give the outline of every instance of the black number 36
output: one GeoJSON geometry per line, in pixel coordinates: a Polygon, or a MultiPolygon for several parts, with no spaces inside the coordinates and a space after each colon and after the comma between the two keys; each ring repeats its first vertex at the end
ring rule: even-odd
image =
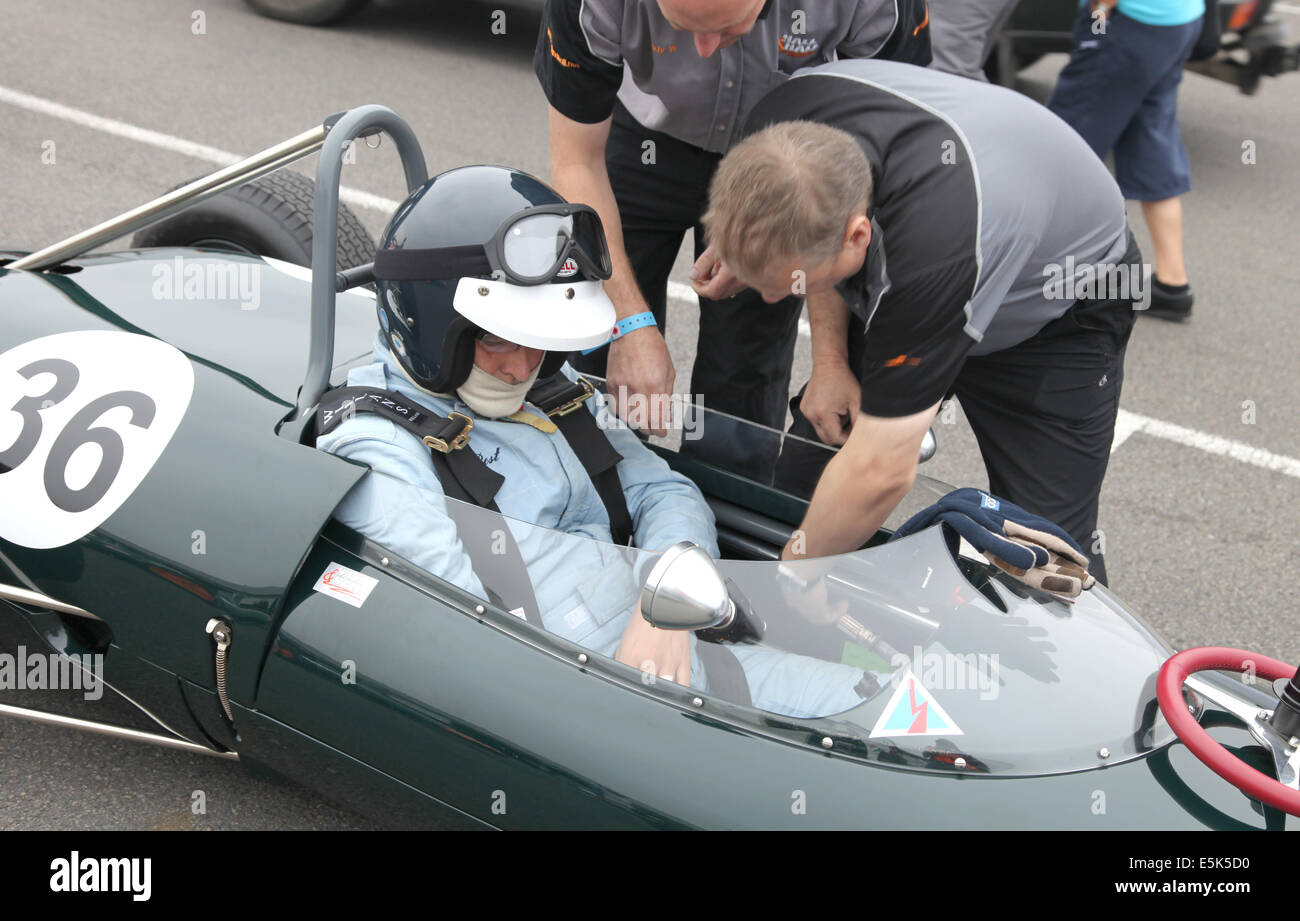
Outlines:
{"type": "MultiPolygon", "coordinates": [[[[130,424],[146,430],[155,418],[156,404],[152,398],[139,391],[122,390],[106,394],[93,400],[74,415],[54,441],[46,462],[43,479],[47,494],[55,506],[69,513],[78,513],[93,507],[109,490],[121,467],[124,457],[124,445],[119,434],[111,428],[91,425],[111,408],[124,407],[131,411],[130,424]],[[84,444],[98,444],[102,453],[99,467],[87,483],[79,489],[71,489],[66,482],[67,466],[75,452],[84,444]]],[[[29,380],[42,373],[53,374],[55,383],[44,394],[23,397],[9,409],[22,417],[23,426],[14,444],[0,453],[0,475],[11,471],[25,462],[40,440],[43,430],[41,411],[59,403],[72,393],[80,378],[80,370],[71,362],[57,357],[34,361],[17,372],[29,380]]]]}

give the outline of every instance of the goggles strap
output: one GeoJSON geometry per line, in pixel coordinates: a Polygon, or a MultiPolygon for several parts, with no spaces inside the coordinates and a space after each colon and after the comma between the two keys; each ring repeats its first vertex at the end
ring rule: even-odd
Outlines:
{"type": "Polygon", "coordinates": [[[492,268],[482,245],[469,245],[432,249],[390,249],[380,250],[375,254],[374,273],[376,278],[394,281],[438,280],[453,279],[469,276],[485,276],[491,274],[492,268]]]}

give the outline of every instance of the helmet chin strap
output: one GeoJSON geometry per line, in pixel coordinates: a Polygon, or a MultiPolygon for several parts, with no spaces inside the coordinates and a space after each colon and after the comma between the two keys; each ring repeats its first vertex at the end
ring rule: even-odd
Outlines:
{"type": "Polygon", "coordinates": [[[457,390],[457,394],[477,415],[487,418],[500,418],[511,415],[520,409],[528,392],[535,384],[545,360],[543,355],[538,361],[529,377],[517,384],[511,384],[494,376],[474,365],[465,381],[457,390]]]}

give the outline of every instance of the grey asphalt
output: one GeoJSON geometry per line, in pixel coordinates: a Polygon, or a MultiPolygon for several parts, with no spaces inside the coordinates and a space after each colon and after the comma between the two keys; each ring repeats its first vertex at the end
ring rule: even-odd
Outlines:
{"type": "MultiPolygon", "coordinates": [[[[371,7],[344,26],[316,31],[263,20],[237,0],[208,0],[203,6],[205,34],[193,34],[194,6],[165,0],[121,0],[99,5],[66,0],[7,0],[0,38],[0,86],[235,153],[249,153],[317,124],[323,116],[361,103],[382,102],[406,117],[422,140],[432,172],[472,162],[503,162],[546,176],[546,106],[530,67],[540,3],[415,1],[371,7]],[[493,32],[495,10],[504,11],[505,34],[493,32]]],[[[1188,76],[1181,97],[1182,127],[1191,154],[1196,191],[1185,200],[1187,256],[1198,298],[1194,320],[1181,326],[1141,317],[1128,351],[1123,406],[1134,413],[1300,459],[1299,387],[1292,347],[1300,272],[1294,225],[1300,197],[1300,125],[1294,117],[1300,77],[1268,81],[1256,98],[1198,76],[1188,76]],[[1243,401],[1254,403],[1254,423],[1243,422],[1243,401]],[[1242,162],[1245,143],[1254,145],[1256,163],[1242,162]]],[[[1101,502],[1112,588],[1176,647],[1204,644],[1242,645],[1293,662],[1300,659],[1300,639],[1289,577],[1299,542],[1300,479],[1138,432],[1115,452],[1101,502]]],[[[371,824],[303,792],[247,779],[234,764],[0,718],[0,828],[353,828],[371,824]],[[206,793],[206,815],[191,810],[195,789],[206,793]]],[[[0,247],[34,248],[79,230],[212,168],[199,160],[0,102],[0,247]],[[54,141],[55,164],[41,161],[47,141],[54,141]]],[[[974,439],[962,419],[937,428],[940,453],[922,472],[959,485],[986,484],[974,439]]],[[[401,173],[390,143],[345,168],[344,183],[390,199],[402,197],[401,173]]],[[[673,307],[669,338],[684,385],[696,343],[689,309],[673,307]]],[[[1021,75],[1020,89],[1043,100],[1064,58],[1052,55],[1021,75]]],[[[125,705],[91,704],[46,695],[34,705],[134,717],[125,705]]],[[[388,215],[360,208],[361,219],[378,235],[388,215]]],[[[1148,240],[1136,209],[1131,215],[1145,248],[1148,240]]],[[[0,703],[32,699],[4,691],[0,703]]],[[[684,254],[676,270],[681,281],[690,262],[684,254]]]]}

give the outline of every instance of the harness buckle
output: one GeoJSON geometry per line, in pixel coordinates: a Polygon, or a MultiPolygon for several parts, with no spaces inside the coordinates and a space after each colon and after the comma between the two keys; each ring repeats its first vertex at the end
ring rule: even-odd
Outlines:
{"type": "Polygon", "coordinates": [[[448,423],[455,419],[463,420],[462,424],[457,431],[449,423],[438,436],[428,435],[423,438],[423,443],[431,449],[443,454],[462,449],[469,442],[470,433],[474,426],[473,420],[466,415],[456,412],[450,412],[448,418],[448,423]]]}
{"type": "Polygon", "coordinates": [[[585,402],[593,396],[595,392],[593,385],[585,377],[580,377],[573,384],[582,388],[582,393],[554,408],[546,411],[547,417],[560,417],[565,416],[581,408],[585,402]]]}

